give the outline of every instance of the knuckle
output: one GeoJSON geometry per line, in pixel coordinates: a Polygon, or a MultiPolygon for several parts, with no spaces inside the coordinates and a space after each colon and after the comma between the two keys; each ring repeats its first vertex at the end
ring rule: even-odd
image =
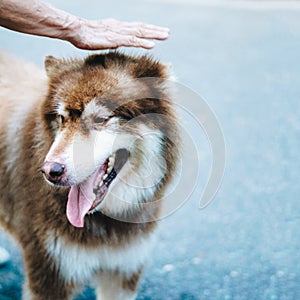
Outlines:
{"type": "Polygon", "coordinates": [[[138,40],[136,36],[130,36],[128,39],[128,41],[129,43],[134,45],[137,44],[138,44],[138,40]]]}
{"type": "Polygon", "coordinates": [[[102,20],[104,21],[102,22],[113,22],[116,20],[112,18],[107,18],[102,20]]]}
{"type": "Polygon", "coordinates": [[[142,36],[146,35],[145,34],[145,30],[142,28],[138,28],[136,31],[136,35],[141,37],[142,36]]]}
{"type": "Polygon", "coordinates": [[[109,19],[105,19],[104,21],[106,25],[110,25],[110,26],[118,24],[119,20],[118,22],[117,20],[112,18],[107,18],[109,19]]]}
{"type": "Polygon", "coordinates": [[[135,25],[136,26],[140,28],[144,28],[145,26],[145,24],[141,22],[136,22],[135,25]]]}

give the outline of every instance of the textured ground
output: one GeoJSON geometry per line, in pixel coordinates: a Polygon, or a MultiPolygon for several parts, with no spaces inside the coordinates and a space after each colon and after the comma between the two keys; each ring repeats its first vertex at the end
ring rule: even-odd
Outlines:
{"type": "MultiPolygon", "coordinates": [[[[221,189],[212,203],[203,210],[198,210],[199,192],[205,181],[210,163],[209,149],[204,133],[191,128],[200,154],[201,173],[199,178],[200,184],[193,195],[183,207],[162,222],[155,253],[144,274],[138,299],[176,300],[191,299],[270,299],[291,300],[300,298],[300,240],[299,236],[300,218],[299,200],[300,192],[299,180],[300,176],[300,100],[300,9],[296,3],[291,10],[287,4],[274,6],[260,3],[242,5],[240,1],[230,1],[230,5],[208,5],[195,1],[120,1],[114,0],[109,3],[95,1],[56,1],[50,2],[62,8],[89,18],[114,17],[125,20],[141,20],[169,26],[172,30],[172,37],[167,43],[159,43],[153,54],[165,61],[172,62],[179,81],[187,85],[205,98],[218,117],[224,132],[227,148],[227,168],[221,189]]],[[[42,65],[43,56],[50,53],[59,56],[83,53],[62,42],[24,36],[0,29],[1,45],[4,49],[42,65]]],[[[0,245],[4,245],[10,252],[12,259],[7,265],[0,267],[0,300],[19,300],[22,275],[22,265],[19,251],[3,233],[0,237],[0,245]]],[[[79,299],[95,299],[91,291],[87,290],[79,299]]]]}

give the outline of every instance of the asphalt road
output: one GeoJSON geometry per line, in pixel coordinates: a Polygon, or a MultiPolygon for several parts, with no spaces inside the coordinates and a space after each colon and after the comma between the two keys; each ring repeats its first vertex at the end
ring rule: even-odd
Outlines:
{"type": "MultiPolygon", "coordinates": [[[[69,1],[49,1],[56,6],[87,18],[113,17],[124,20],[139,20],[169,26],[173,34],[168,42],[158,43],[152,55],[172,64],[178,81],[187,86],[203,97],[217,116],[223,131],[226,143],[226,171],[221,188],[209,206],[202,210],[198,209],[200,194],[207,179],[212,157],[205,133],[191,125],[188,120],[183,120],[184,128],[192,135],[200,157],[196,163],[187,159],[183,164],[200,165],[199,185],[183,207],[161,222],[155,252],[144,273],[138,299],[161,299],[165,300],[190,299],[270,299],[291,300],[300,298],[300,240],[299,236],[300,218],[299,200],[300,192],[299,182],[300,174],[300,119],[300,5],[287,1],[279,2],[275,5],[267,1],[230,1],[226,4],[209,4],[194,0],[135,1],[69,1]]],[[[86,55],[63,42],[17,34],[3,29],[0,33],[2,48],[21,57],[31,60],[42,66],[44,56],[48,54],[59,56],[86,55]]],[[[0,300],[20,299],[22,268],[20,253],[14,243],[2,233],[0,243],[8,249],[12,258],[10,262],[0,268],[0,300]]],[[[88,289],[79,299],[94,299],[93,292],[88,289]]],[[[128,53],[140,53],[144,51],[127,49],[128,53]]]]}

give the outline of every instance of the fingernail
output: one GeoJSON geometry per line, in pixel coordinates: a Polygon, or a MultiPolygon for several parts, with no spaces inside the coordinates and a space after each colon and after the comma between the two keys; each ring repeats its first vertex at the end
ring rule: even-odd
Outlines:
{"type": "Polygon", "coordinates": [[[168,38],[170,34],[170,32],[169,32],[165,31],[167,32],[162,32],[161,35],[162,38],[168,38]]]}

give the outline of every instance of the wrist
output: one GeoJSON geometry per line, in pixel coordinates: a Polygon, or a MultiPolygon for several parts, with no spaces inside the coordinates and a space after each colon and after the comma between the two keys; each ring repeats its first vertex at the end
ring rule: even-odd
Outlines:
{"type": "Polygon", "coordinates": [[[80,23],[79,18],[64,11],[56,8],[49,4],[41,2],[36,2],[35,12],[31,18],[34,24],[34,25],[30,33],[43,36],[65,40],[69,41],[72,35],[80,29],[80,23]]]}
{"type": "Polygon", "coordinates": [[[65,25],[62,29],[62,35],[59,37],[58,38],[62,39],[71,43],[78,46],[78,44],[81,38],[81,34],[84,30],[86,22],[86,20],[84,19],[73,16],[70,16],[73,18],[67,21],[65,25]]]}
{"type": "Polygon", "coordinates": [[[82,25],[82,20],[72,15],[66,15],[65,18],[58,23],[56,28],[57,32],[57,36],[54,37],[57,38],[67,41],[71,42],[81,29],[82,25]]]}
{"type": "Polygon", "coordinates": [[[68,41],[71,39],[73,34],[79,30],[81,26],[80,19],[75,16],[65,12],[52,6],[48,4],[42,4],[44,8],[40,11],[43,11],[41,23],[45,24],[45,30],[49,31],[45,34],[49,37],[56,38],[68,41]]]}

